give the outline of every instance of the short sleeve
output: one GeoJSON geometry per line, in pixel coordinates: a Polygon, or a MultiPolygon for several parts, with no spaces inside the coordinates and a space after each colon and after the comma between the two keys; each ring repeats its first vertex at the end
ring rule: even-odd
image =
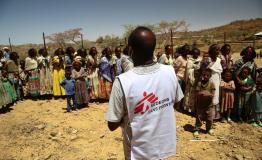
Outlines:
{"type": "Polygon", "coordinates": [[[178,101],[182,101],[181,100],[184,96],[183,92],[179,84],[177,83],[178,84],[177,87],[176,92],[175,103],[180,102],[178,101]]]}
{"type": "Polygon", "coordinates": [[[114,81],[110,97],[109,103],[109,107],[106,114],[106,120],[110,122],[120,122],[124,116],[125,112],[123,99],[124,95],[122,89],[121,90],[121,85],[118,78],[117,77],[115,81],[114,81]]]}

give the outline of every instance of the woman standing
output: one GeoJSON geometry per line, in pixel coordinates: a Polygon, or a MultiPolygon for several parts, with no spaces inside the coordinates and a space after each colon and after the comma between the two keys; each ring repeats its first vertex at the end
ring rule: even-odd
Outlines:
{"type": "Polygon", "coordinates": [[[214,96],[212,102],[213,100],[213,104],[215,107],[215,115],[214,119],[218,119],[220,118],[220,114],[219,99],[220,90],[221,74],[223,70],[222,67],[221,63],[221,59],[219,58],[218,57],[220,49],[218,45],[216,44],[214,44],[209,47],[208,53],[210,57],[210,61],[211,60],[207,68],[210,68],[212,71],[212,75],[210,80],[214,83],[215,87],[215,91],[214,96]]]}
{"type": "Polygon", "coordinates": [[[40,94],[43,95],[51,95],[53,93],[52,86],[52,73],[50,67],[50,56],[48,56],[47,50],[43,48],[38,51],[38,52],[40,56],[39,56],[37,60],[38,60],[38,67],[40,71],[40,94]]]}
{"type": "Polygon", "coordinates": [[[52,60],[53,70],[53,92],[54,96],[58,97],[59,96],[63,96],[65,95],[65,91],[63,87],[60,84],[60,83],[64,78],[64,73],[65,75],[64,68],[64,64],[63,59],[64,51],[60,48],[58,48],[55,52],[52,60]]]}
{"type": "Polygon", "coordinates": [[[103,99],[109,99],[111,90],[112,88],[112,84],[114,80],[113,71],[113,66],[111,60],[112,56],[112,52],[110,48],[108,47],[104,49],[104,54],[105,54],[101,59],[101,61],[99,65],[99,71],[101,76],[100,85],[100,95],[99,97],[103,99]]]}
{"type": "Polygon", "coordinates": [[[87,58],[87,64],[88,78],[90,79],[91,83],[91,96],[90,94],[91,99],[98,99],[99,97],[99,86],[98,69],[98,64],[97,51],[96,47],[91,47],[89,53],[89,54],[87,58]]]}
{"type": "Polygon", "coordinates": [[[40,79],[38,67],[37,59],[36,57],[37,53],[36,49],[32,48],[28,50],[28,56],[25,60],[25,69],[28,75],[28,86],[27,91],[28,95],[34,98],[38,97],[40,93],[40,79]]]}

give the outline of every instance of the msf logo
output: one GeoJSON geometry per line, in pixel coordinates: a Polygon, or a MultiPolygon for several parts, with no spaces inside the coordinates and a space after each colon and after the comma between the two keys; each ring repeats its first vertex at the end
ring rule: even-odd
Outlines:
{"type": "Polygon", "coordinates": [[[156,95],[152,93],[148,94],[146,93],[148,92],[144,92],[143,95],[144,98],[139,101],[136,106],[134,112],[134,114],[139,114],[139,112],[142,116],[148,109],[149,111],[149,108],[151,105],[152,104],[158,100],[158,97],[154,96],[156,95]]]}

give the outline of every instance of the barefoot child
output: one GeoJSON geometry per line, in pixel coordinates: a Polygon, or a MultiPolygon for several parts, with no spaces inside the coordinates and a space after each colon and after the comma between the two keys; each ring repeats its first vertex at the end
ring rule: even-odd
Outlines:
{"type": "Polygon", "coordinates": [[[256,87],[256,91],[252,97],[253,97],[252,102],[254,103],[253,110],[253,114],[254,122],[251,124],[254,126],[261,126],[262,128],[262,121],[261,123],[262,119],[262,77],[261,75],[257,77],[256,87]]]}
{"type": "Polygon", "coordinates": [[[67,102],[67,112],[70,112],[71,110],[71,108],[73,109],[76,109],[77,105],[76,107],[76,102],[75,85],[75,81],[71,76],[71,70],[70,68],[66,68],[65,76],[66,78],[59,84],[66,90],[67,102]],[[73,101],[73,108],[72,107],[71,100],[73,101]]]}
{"type": "Polygon", "coordinates": [[[231,121],[230,115],[233,108],[234,102],[234,96],[235,86],[234,82],[232,78],[232,73],[229,69],[225,69],[223,75],[223,79],[220,84],[221,95],[220,98],[220,110],[222,117],[222,122],[224,122],[226,117],[228,122],[232,122],[231,121]]]}
{"type": "Polygon", "coordinates": [[[249,67],[245,66],[241,69],[241,70],[237,77],[238,88],[237,92],[238,96],[237,102],[238,100],[237,112],[237,116],[239,121],[243,121],[243,117],[246,120],[250,119],[251,109],[250,105],[251,105],[250,101],[251,93],[254,91],[255,87],[255,83],[251,77],[251,70],[249,67]]]}
{"type": "Polygon", "coordinates": [[[206,121],[206,128],[208,134],[213,135],[214,131],[212,125],[213,127],[214,109],[214,105],[212,101],[214,94],[215,90],[215,86],[214,85],[210,80],[212,72],[211,69],[205,69],[203,70],[202,71],[202,77],[200,82],[198,82],[196,89],[197,94],[196,111],[196,120],[195,127],[194,136],[198,136],[199,135],[199,131],[202,125],[202,121],[206,121]]]}

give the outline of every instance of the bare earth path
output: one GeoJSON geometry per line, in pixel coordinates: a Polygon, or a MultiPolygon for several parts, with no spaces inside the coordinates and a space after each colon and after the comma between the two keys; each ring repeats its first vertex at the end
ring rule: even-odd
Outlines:
{"type": "MultiPolygon", "coordinates": [[[[121,131],[119,128],[116,132],[110,132],[107,127],[104,117],[108,103],[90,103],[89,108],[85,108],[71,113],[65,113],[66,100],[43,100],[35,101],[27,100],[12,107],[10,112],[0,114],[0,160],[22,159],[23,160],[53,160],[57,159],[68,160],[106,160],[123,159],[121,131]]],[[[191,131],[194,123],[194,118],[184,114],[176,113],[177,119],[177,156],[169,159],[185,160],[190,159],[204,160],[207,159],[213,160],[220,159],[235,159],[239,160],[246,159],[262,159],[262,127],[253,127],[248,124],[240,124],[234,123],[230,124],[217,122],[215,126],[215,136],[210,136],[203,133],[201,136],[202,141],[194,141],[191,131]]]]}

